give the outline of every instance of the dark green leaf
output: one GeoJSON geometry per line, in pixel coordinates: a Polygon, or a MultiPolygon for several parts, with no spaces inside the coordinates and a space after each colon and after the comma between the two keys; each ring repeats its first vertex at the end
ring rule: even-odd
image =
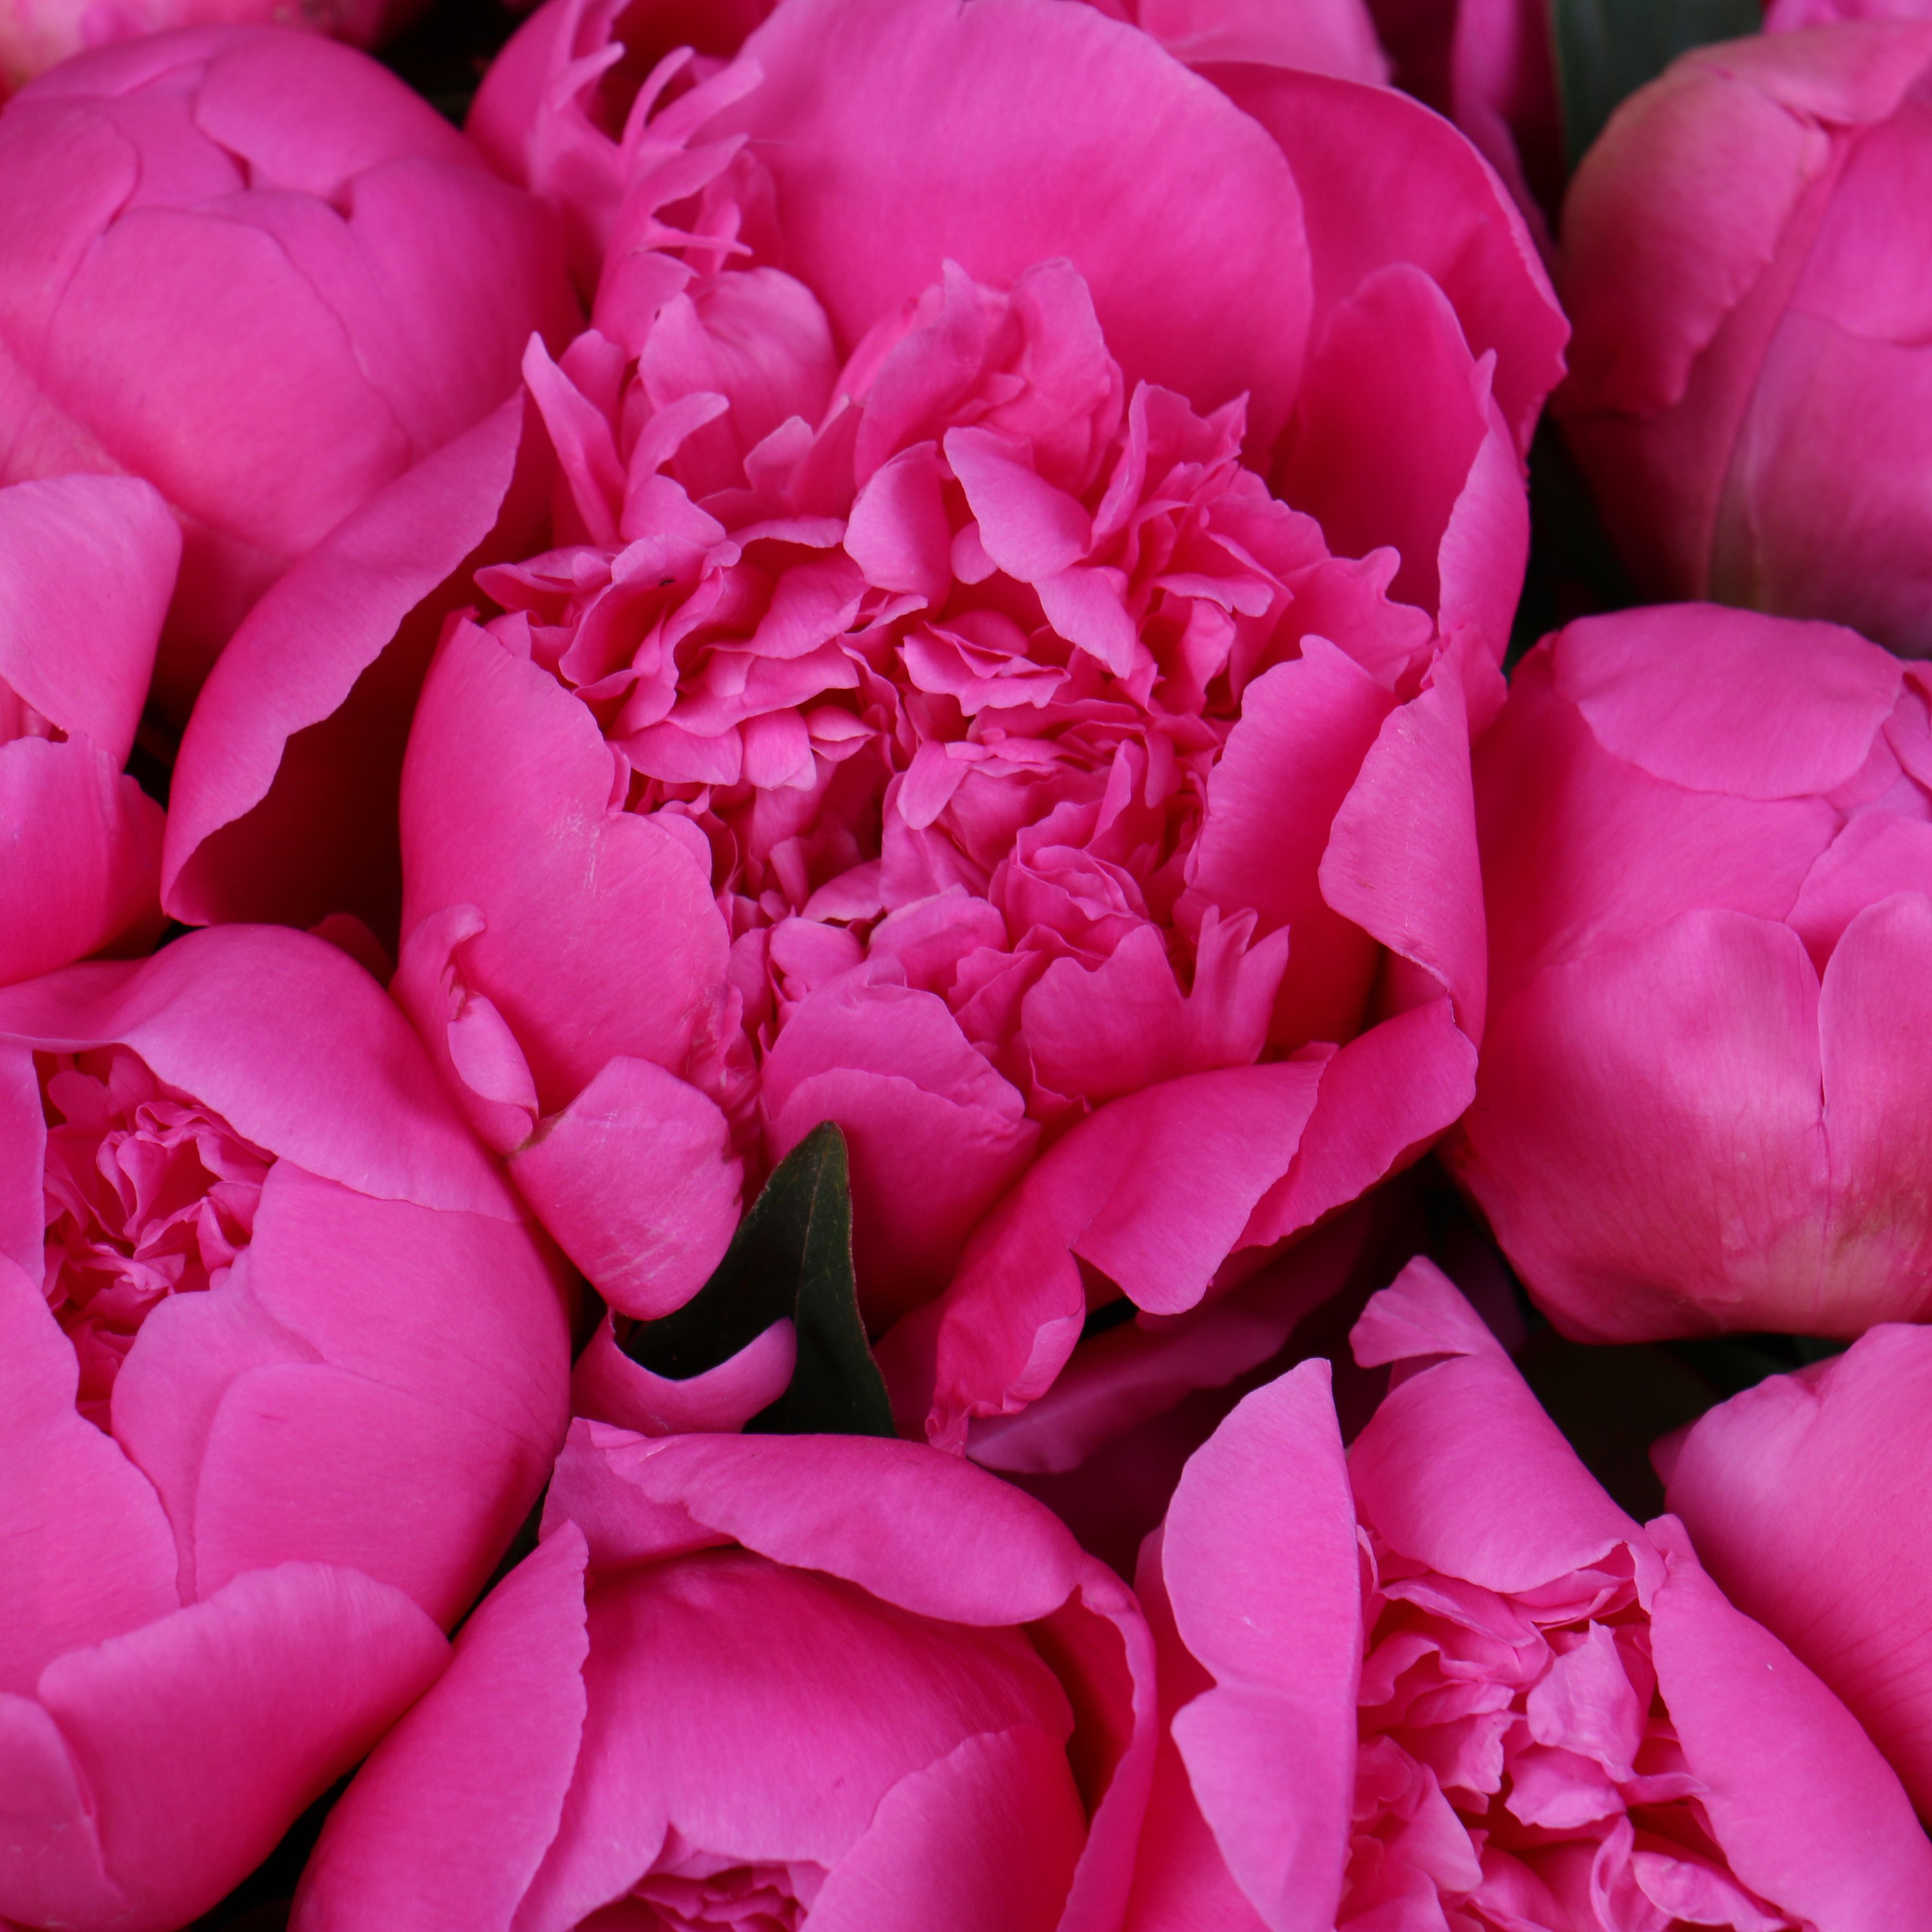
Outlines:
{"type": "Polygon", "coordinates": [[[660,1376],[686,1380],[730,1358],[780,1318],[793,1319],[799,1338],[797,1365],[788,1392],[748,1426],[766,1432],[895,1433],[885,1384],[869,1350],[858,1305],[852,1258],[849,1172],[846,1144],[836,1124],[824,1122],[803,1139],[775,1170],[710,1280],[685,1306],[658,1321],[635,1324],[623,1346],[632,1358],[660,1376]]]}
{"type": "Polygon", "coordinates": [[[1699,45],[1744,37],[1758,31],[1762,15],[1759,0],[1548,0],[1568,158],[1573,170],[1622,100],[1663,71],[1678,56],[1699,45]]]}

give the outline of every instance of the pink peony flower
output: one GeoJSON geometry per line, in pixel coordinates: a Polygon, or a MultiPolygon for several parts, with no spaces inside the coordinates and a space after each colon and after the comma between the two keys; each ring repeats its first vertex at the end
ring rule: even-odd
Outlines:
{"type": "Polygon", "coordinates": [[[0,482],[77,470],[142,475],[168,499],[185,532],[181,578],[156,672],[156,699],[178,724],[236,623],[268,584],[374,492],[477,422],[511,392],[521,350],[533,328],[561,342],[572,324],[554,236],[529,200],[493,177],[472,148],[392,74],[346,47],[284,30],[235,26],[184,28],[82,55],[23,89],[0,114],[0,482]]]}
{"type": "Polygon", "coordinates": [[[1568,1334],[1614,1342],[1758,1328],[1841,1336],[1932,1309],[1932,1122],[1926,1112],[1926,1028],[1919,1016],[1932,956],[1932,744],[1924,675],[1836,627],[1695,606],[1625,612],[1572,624],[1522,661],[1504,716],[1478,752],[1477,789],[1490,934],[1491,1006],[1475,1103],[1448,1155],[1534,1296],[1568,1334]]]}
{"type": "MultiPolygon", "coordinates": [[[[787,1],[729,65],[694,82],[670,58],[597,153],[626,197],[579,196],[584,232],[604,249],[593,326],[557,363],[534,347],[525,367],[560,470],[554,547],[478,579],[502,614],[450,630],[424,686],[404,775],[403,998],[464,1106],[566,1250],[624,1314],[667,1314],[704,1282],[770,1166],[826,1118],[850,1143],[861,1302],[887,1347],[905,1426],[957,1448],[970,1414],[1010,1412],[1042,1392],[1075,1343],[1089,1291],[1171,1313],[1410,1160],[1467,1104],[1484,988],[1466,764],[1469,710],[1486,717],[1522,554],[1518,449],[1560,329],[1504,198],[1452,132],[1389,92],[1282,70],[1256,85],[1294,154],[1138,34],[1089,10],[1014,0],[964,10],[924,0],[787,1]],[[1426,140],[1431,220],[1380,173],[1374,200],[1327,153],[1426,140]],[[1115,139],[1122,113],[1166,130],[1152,176],[1115,139]]],[[[631,1373],[636,1405],[598,1412],[638,1427],[664,1393],[631,1373]]]]}
{"type": "Polygon", "coordinates": [[[1692,52],[1623,105],[1579,170],[1563,213],[1561,283],[1577,330],[1571,376],[1555,405],[1613,535],[1647,590],[1841,621],[1910,656],[1932,653],[1932,520],[1923,493],[1928,296],[1913,258],[1920,220],[1918,184],[1932,146],[1924,88],[1932,56],[1932,22],[1870,20],[1767,36],[1692,52]]]}
{"type": "Polygon", "coordinates": [[[322,940],[281,929],[237,927],[189,936],[141,963],[80,966],[0,992],[0,1921],[12,1926],[170,1932],[218,1899],[266,1854],[298,1812],[360,1757],[443,1666],[446,1628],[470,1604],[540,1489],[564,1429],[568,1346],[559,1271],[500,1174],[449,1108],[402,1018],[363,971],[322,940]]]}
{"type": "Polygon", "coordinates": [[[423,8],[422,0],[7,0],[0,8],[0,97],[58,63],[89,49],[172,28],[202,25],[251,23],[304,28],[364,46],[374,46],[400,29],[423,8]]]}
{"type": "Polygon", "coordinates": [[[1640,1528],[1580,1464],[1495,1340],[1442,1276],[1420,1260],[1371,1303],[1353,1338],[1362,1362],[1399,1364],[1391,1391],[1345,1457],[1322,1363],[1306,1364],[1246,1399],[1186,1468],[1162,1529],[1144,1548],[1138,1585],[1160,1648],[1162,1733],[1129,1924],[1402,1932],[1570,1932],[1583,1926],[1642,1932],[1718,1925],[1738,1932],[1833,1932],[1932,1924],[1932,1853],[1896,1778],[1847,1710],[1778,1640],[1732,1607],[1706,1576],[1674,1517],[1640,1528]]]}
{"type": "Polygon", "coordinates": [[[74,477],[0,488],[0,823],[7,830],[0,854],[0,984],[32,977],[116,943],[143,948],[160,934],[157,890],[164,813],[124,772],[133,744],[180,553],[179,532],[154,490],[135,479],[74,477]]]}
{"type": "Polygon", "coordinates": [[[432,1919],[473,1931],[730,1924],[829,1932],[1038,1932],[1118,1926],[1147,1789],[1154,1708],[1150,1646],[1132,1595],[1041,1508],[989,1477],[921,1447],[834,1436],[646,1440],[580,1421],[556,1468],[540,1544],[464,1626],[449,1672],[380,1747],[331,1815],[295,1903],[293,1932],[352,1932],[432,1919]]]}
{"type": "Polygon", "coordinates": [[[1859,1339],[1846,1354],[1791,1376],[1774,1376],[1718,1406],[1655,1452],[1672,1510],[1682,1518],[1705,1564],[1732,1600],[1784,1641],[1842,1697],[1896,1768],[1922,1816],[1932,1815],[1932,1592],[1927,1582],[1928,1487],[1924,1420],[1932,1389],[1932,1334],[1922,1328],[1883,1324],[1859,1339]]]}

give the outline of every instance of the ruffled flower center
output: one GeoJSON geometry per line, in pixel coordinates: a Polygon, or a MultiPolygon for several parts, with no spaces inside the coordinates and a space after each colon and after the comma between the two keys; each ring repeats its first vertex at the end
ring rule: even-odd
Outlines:
{"type": "Polygon", "coordinates": [[[688,1848],[674,1830],[652,1871],[638,1881],[628,1894],[582,1921],[578,1932],[712,1932],[712,1928],[730,1928],[730,1932],[798,1932],[807,1922],[811,1904],[825,1880],[824,1869],[817,1865],[763,1862],[736,1862],[688,1848]]]}
{"type": "Polygon", "coordinates": [[[1728,1870],[1657,1688],[1648,1626],[1627,1558],[1577,1572],[1533,1592],[1507,1596],[1422,1568],[1391,1551],[1369,1532],[1374,1574],[1367,1587],[1354,1836],[1340,1927],[1438,1924],[1457,1932],[1566,1932],[1582,1926],[1630,1932],[1724,1927],[1737,1932],[1789,1932],[1799,1923],[1748,1892],[1728,1870]]]}
{"type": "Polygon", "coordinates": [[[114,1381],[149,1314],[170,1295],[217,1286],[250,1239],[262,1184],[274,1158],[248,1142],[218,1115],[193,1098],[164,1085],[138,1056],[123,1046],[74,1054],[36,1055],[47,1130],[44,1177],[46,1225],[44,1288],[49,1306],[74,1346],[80,1365],[78,1408],[106,1430],[114,1381]]]}
{"type": "Polygon", "coordinates": [[[1337,639],[1389,701],[1414,694],[1432,641],[1428,620],[1383,596],[1394,559],[1334,560],[1314,522],[1278,500],[1242,460],[1243,404],[1202,416],[1183,398],[1145,383],[1126,393],[1080,276],[1067,262],[1046,262],[998,291],[958,271],[877,327],[837,370],[824,316],[801,284],[763,268],[700,276],[656,309],[633,349],[592,331],[555,364],[528,365],[586,541],[480,579],[508,614],[490,626],[501,642],[547,669],[590,709],[619,762],[614,798],[679,836],[707,872],[733,945],[731,982],[742,1036],[754,1059],[813,991],[854,969],[943,998],[964,1034],[1049,1126],[1106,1097],[1104,1068],[1051,1065],[1023,1036],[1025,997],[1059,960],[1095,972],[1138,940],[1131,967],[1184,998],[1204,975],[1240,991],[1238,1012],[1203,1023],[1201,1066],[1237,1064],[1349,1034],[1369,997],[1376,955],[1366,948],[1315,1032],[1266,1022],[1288,961],[1246,907],[1220,908],[1193,880],[1211,778],[1255,679],[1298,657],[1310,632],[1337,639]]]}

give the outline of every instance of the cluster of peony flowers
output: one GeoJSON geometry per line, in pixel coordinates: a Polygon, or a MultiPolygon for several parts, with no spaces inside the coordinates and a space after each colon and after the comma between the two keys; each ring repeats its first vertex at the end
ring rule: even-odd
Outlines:
{"type": "Polygon", "coordinates": [[[1630,97],[1570,173],[1590,101],[1566,8],[1354,0],[546,0],[495,56],[460,130],[362,51],[414,10],[357,3],[265,26],[244,4],[1,4],[0,523],[0,1932],[1932,1932],[1932,754],[1915,196],[1932,28],[1887,0],[1777,0],[1761,35],[1694,52],[1630,97]],[[1654,607],[1568,575],[1532,451],[1589,481],[1627,570],[1654,607]],[[1550,634],[1521,630],[1526,571],[1540,568],[1550,634]]]}

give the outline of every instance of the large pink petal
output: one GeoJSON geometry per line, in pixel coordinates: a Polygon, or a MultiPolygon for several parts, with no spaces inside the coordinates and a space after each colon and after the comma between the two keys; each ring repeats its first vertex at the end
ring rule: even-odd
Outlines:
{"type": "Polygon", "coordinates": [[[422,917],[466,902],[479,908],[486,923],[465,945],[466,980],[499,1008],[527,1056],[545,1112],[565,1106],[614,1055],[627,1054],[681,1072],[695,1048],[716,1038],[724,998],[728,939],[704,872],[682,844],[650,819],[613,806],[614,759],[589,711],[544,672],[473,626],[460,623],[445,640],[426,680],[406,760],[402,793],[405,940],[422,917]]]}
{"type": "Polygon", "coordinates": [[[187,935],[148,960],[124,964],[81,966],[0,992],[0,1034],[54,1051],[75,1051],[118,1041],[133,1048],[162,1080],[206,1102],[250,1141],[368,1195],[521,1221],[525,1210],[446,1100],[406,1022],[368,974],[328,942],[277,926],[220,927],[187,935]]]}
{"type": "Polygon", "coordinates": [[[0,1696],[0,1818],[21,1814],[20,1789],[8,1790],[22,1744],[44,1754],[57,1740],[71,1755],[73,1784],[38,1796],[44,1809],[34,1837],[0,1853],[0,1915],[28,1924],[110,1922],[127,1932],[170,1932],[214,1903],[265,1857],[298,1814],[362,1756],[444,1668],[448,1648],[428,1618],[403,1594],[355,1573],[320,1564],[293,1563],[238,1577],[215,1597],[92,1648],[68,1652],[41,1674],[37,1701],[0,1696]],[[109,1880],[125,1905],[86,1869],[88,1826],[98,1831],[109,1880]]]}
{"type": "Polygon", "coordinates": [[[1267,0],[1139,0],[1132,12],[1142,30],[1152,34],[1177,58],[1196,68],[1210,63],[1250,62],[1332,76],[1375,86],[1386,82],[1389,70],[1367,8],[1358,0],[1328,0],[1285,8],[1267,0]]]}
{"type": "Polygon", "coordinates": [[[42,1668],[63,1652],[121,1634],[178,1609],[175,1540],[152,1486],[112,1440],[75,1408],[79,1367],[71,1347],[50,1315],[38,1283],[2,1258],[0,1263],[0,1416],[4,1416],[4,1450],[0,1450],[0,1542],[8,1554],[0,1569],[0,1691],[30,1693],[42,1668]]]}
{"type": "Polygon", "coordinates": [[[1356,1330],[1358,1358],[1363,1366],[1446,1354],[1451,1358],[1419,1370],[1393,1388],[1349,1451],[1349,1468],[1360,1514],[1396,1551],[1432,1569],[1505,1594],[1528,1591],[1596,1562],[1621,1544],[1632,1550],[1642,1580],[1657,1567],[1640,1528],[1617,1506],[1578,1459],[1516,1369],[1454,1287],[1428,1261],[1418,1258],[1391,1287],[1373,1298],[1356,1330]]]}
{"type": "Polygon", "coordinates": [[[586,1706],[581,1672],[588,1646],[584,1604],[584,1544],[580,1532],[565,1522],[519,1564],[464,1625],[448,1670],[376,1750],[333,1810],[304,1871],[290,1922],[295,1932],[360,1932],[406,1923],[416,1932],[508,1932],[519,1902],[556,1831],[577,1754],[586,1706]]]}
{"type": "Polygon", "coordinates": [[[1197,1802],[1241,1891],[1276,1932],[1317,1932],[1331,1925],[1340,1896],[1354,1797],[1356,1702],[1363,1637],[1354,1504],[1325,1363],[1308,1363],[1245,1398],[1188,1464],[1174,1494],[1162,1539],[1160,1563],[1178,1635],[1214,1684],[1176,1713],[1171,1727],[1197,1802]]]}
{"type": "Polygon", "coordinates": [[[1490,435],[1489,373],[1472,354],[1449,299],[1421,269],[1400,262],[1378,269],[1334,307],[1317,336],[1275,482],[1282,496],[1319,520],[1331,550],[1357,557],[1388,544],[1402,558],[1389,595],[1436,614],[1441,602],[1440,553],[1456,510],[1490,435]]]}
{"type": "Polygon", "coordinates": [[[12,1041],[0,1042],[0,1258],[10,1262],[31,1280],[44,1278],[46,1220],[44,1169],[46,1129],[44,1102],[30,1046],[12,1041]]]}
{"type": "Polygon", "coordinates": [[[1097,1268],[1144,1309],[1172,1314],[1197,1304],[1263,1194],[1287,1169],[1315,1103],[1319,1064],[1288,1062],[1187,1076],[1111,1102],[1060,1139],[982,1226],[939,1309],[928,1438],[948,1448],[962,1447],[970,1417],[1010,1412],[1042,1393],[1072,1350],[1085,1310],[1079,1260],[1097,1268]]]}
{"type": "Polygon", "coordinates": [[[1932,1892],[1932,1850],[1896,1777],[1851,1714],[1778,1640],[1732,1607],[1702,1571],[1679,1522],[1664,1516],[1650,1527],[1666,1557],[1666,1578],[1652,1601],[1651,1633],[1659,1689],[1691,1772],[1705,1787],[1700,1800],[1732,1871],[1744,1884],[1802,1921],[1820,1925],[1913,1926],[1924,1922],[1932,1892]]]}
{"type": "MultiPolygon", "coordinates": [[[[191,1476],[194,1589],[203,1597],[239,1572],[295,1557],[342,1563],[404,1590],[446,1627],[467,1606],[536,1498],[562,1437],[567,1414],[568,1336],[557,1283],[525,1232],[483,1217],[368,1200],[283,1164],[271,1173],[256,1217],[248,1286],[261,1323],[293,1343],[284,1360],[247,1368],[219,1388],[202,1436],[167,1487],[191,1476]]],[[[164,1330],[169,1357],[141,1364],[150,1383],[192,1382],[196,1310],[190,1307],[164,1330]]],[[[152,1402],[150,1429],[166,1426],[152,1402]]]]}
{"type": "Polygon", "coordinates": [[[1246,687],[1240,715],[1209,776],[1206,815],[1189,862],[1189,899],[1218,908],[1224,920],[1251,908],[1259,914],[1258,932],[1289,928],[1289,957],[1273,1022],[1274,1036],[1285,1045],[1346,1039],[1359,1028],[1376,964],[1374,944],[1323,896],[1318,874],[1334,822],[1394,704],[1388,693],[1351,658],[1322,638],[1309,637],[1299,658],[1270,669],[1246,687]]]}
{"type": "Polygon", "coordinates": [[[1127,376],[1162,382],[1207,410],[1247,392],[1251,432],[1268,446],[1288,411],[1300,370],[1310,299],[1299,200],[1286,163],[1262,131],[1214,91],[1197,84],[1149,38],[1086,9],[1004,0],[962,10],[934,0],[793,0],[746,43],[765,81],[715,127],[744,129],[775,177],[784,225],[786,266],[814,289],[848,350],[874,322],[938,280],[948,258],[979,280],[1004,286],[1040,261],[1067,256],[1089,284],[1100,320],[1127,376]]]}
{"type": "Polygon", "coordinates": [[[1486,953],[1466,713],[1459,683],[1440,664],[1429,688],[1386,717],[1336,818],[1318,874],[1323,896],[1334,909],[1394,952],[1420,967],[1453,997],[1458,1024],[1473,1042],[1482,1038],[1486,1003],[1486,953]]]}
{"type": "Polygon", "coordinates": [[[1652,776],[1691,789],[1768,800],[1829,791],[1852,778],[1864,764],[1901,693],[1901,667],[1889,653],[1838,625],[1795,621],[1710,604],[1677,604],[1580,620],[1562,632],[1552,652],[1555,692],[1576,706],[1605,750],[1652,776]]]}
{"type": "MultiPolygon", "coordinates": [[[[1840,814],[1821,797],[1754,801],[1713,790],[1688,790],[1612,756],[1555,687],[1557,646],[1541,646],[1515,670],[1505,711],[1474,754],[1478,817],[1490,938],[1492,998],[1499,1006],[1544,968],[1649,934],[1684,913],[1715,907],[1774,921],[1790,914],[1806,877],[1838,829],[1840,814]]],[[[1640,628],[1652,613],[1627,614],[1640,628]]]]}
{"type": "Polygon", "coordinates": [[[230,640],[195,705],[176,766],[163,874],[168,907],[176,916],[200,924],[260,918],[306,926],[332,910],[350,910],[392,929],[400,884],[392,830],[404,746],[422,674],[446,611],[473,596],[470,578],[476,563],[535,548],[536,505],[511,496],[524,410],[515,398],[389,485],[328,535],[261,599],[230,640]]]}
{"type": "Polygon", "coordinates": [[[1821,1112],[1817,976],[1790,928],[1726,911],[1686,913],[1646,939],[1544,970],[1492,1016],[1484,1043],[1476,1099],[1450,1157],[1534,1296],[1568,1334],[1607,1342],[1763,1327],[1814,1334],[1857,1330],[1870,1317],[1839,1302],[1825,1264],[1830,1158],[1821,1112]]]}
{"type": "Polygon", "coordinates": [[[58,742],[34,736],[0,743],[0,823],[8,835],[0,850],[0,900],[9,910],[0,931],[0,985],[34,977],[123,940],[133,946],[150,944],[162,928],[158,893],[165,815],[119,766],[119,762],[84,736],[58,742]]]}
{"type": "Polygon", "coordinates": [[[1452,304],[1472,352],[1497,352],[1494,392],[1518,453],[1525,454],[1544,398],[1561,377],[1568,328],[1521,219],[1496,177],[1467,142],[1438,117],[1402,94],[1314,74],[1245,68],[1213,70],[1211,76],[1276,138],[1302,188],[1315,280],[1317,323],[1380,268],[1396,262],[1412,262],[1439,285],[1452,304]]]}
{"type": "Polygon", "coordinates": [[[1242,1246],[1267,1246],[1305,1229],[1415,1160],[1466,1112],[1475,1094],[1478,1058],[1474,1044],[1456,1024],[1446,997],[1387,1019],[1348,1043],[1321,1065],[1316,1103],[1288,1170],[1258,1204],[1243,1234],[1242,1246]]]}
{"type": "Polygon", "coordinates": [[[1932,1544],[1932,1498],[1920,1421],[1932,1392],[1932,1332],[1888,1323],[1870,1330],[1844,1354],[1803,1377],[1774,1376],[1707,1412],[1676,1445],[1668,1475],[1668,1503],[1692,1534],[1700,1558],[1734,1604],[1777,1634],[1842,1698],[1893,1766],[1922,1813],[1932,1811],[1932,1602],[1924,1554],[1932,1544]]]}
{"type": "Polygon", "coordinates": [[[1016,1932],[1051,1932],[1061,1924],[1069,1886],[1085,1843],[1087,1821],[1067,1768],[1064,1745],[1035,1726],[1022,1726],[969,1736],[945,1756],[902,1779],[881,1798],[870,1824],[837,1864],[811,1909],[816,1932],[975,1932],[992,1923],[1016,1932]]]}
{"type": "Polygon", "coordinates": [[[607,1301],[627,1314],[653,1319],[680,1307],[700,1288],[724,1255],[740,1218],[742,1174],[727,1120],[714,1102],[695,1088],[650,1061],[621,1056],[611,1060],[562,1112],[552,1118],[508,1160],[512,1175],[542,1221],[607,1301]]]}
{"type": "Polygon", "coordinates": [[[1824,970],[1819,1009],[1826,1135],[1832,1175],[1826,1236],[1828,1276],[1819,1286],[1832,1332],[1856,1335],[1877,1319],[1922,1319],[1932,1299],[1932,1218],[1926,1198],[1925,1177],[1932,1155],[1932,1101],[1922,1070],[1926,1028],[1932,1017],[1932,908],[1922,890],[1897,894],[1868,907],[1850,922],[1824,970]]]}
{"type": "Polygon", "coordinates": [[[181,531],[152,486],[137,478],[75,475],[24,482],[0,492],[0,681],[69,736],[88,736],[118,769],[130,752],[180,556],[181,531]]]}

